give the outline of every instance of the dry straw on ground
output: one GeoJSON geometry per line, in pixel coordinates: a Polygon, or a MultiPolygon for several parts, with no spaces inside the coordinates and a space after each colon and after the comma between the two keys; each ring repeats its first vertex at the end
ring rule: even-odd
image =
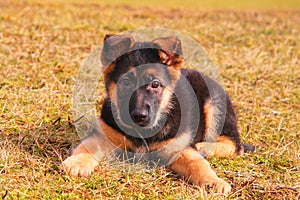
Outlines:
{"type": "MultiPolygon", "coordinates": [[[[106,5],[99,3],[69,3],[52,1],[40,3],[36,1],[0,1],[0,159],[0,198],[15,199],[61,198],[66,199],[98,198],[115,199],[178,199],[211,198],[215,197],[208,189],[205,193],[202,188],[187,184],[163,168],[147,171],[139,170],[134,166],[125,164],[122,171],[116,162],[112,167],[105,163],[101,164],[94,175],[87,179],[69,177],[59,170],[60,161],[67,157],[71,148],[79,139],[74,129],[71,107],[74,81],[82,61],[101,42],[104,35],[145,26],[158,26],[178,30],[191,36],[204,46],[220,71],[224,86],[232,98],[239,116],[239,129],[244,141],[258,146],[258,152],[234,159],[209,159],[219,176],[233,183],[233,192],[228,198],[255,199],[299,199],[300,195],[300,89],[300,62],[300,10],[248,10],[188,9],[106,5]]],[[[96,105],[101,105],[104,93],[103,85],[99,84],[96,94],[96,105]]]]}

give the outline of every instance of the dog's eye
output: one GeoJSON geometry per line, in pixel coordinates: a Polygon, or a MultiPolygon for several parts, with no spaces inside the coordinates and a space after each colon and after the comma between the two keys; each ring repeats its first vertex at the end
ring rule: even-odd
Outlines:
{"type": "Polygon", "coordinates": [[[128,78],[126,78],[122,80],[121,83],[122,85],[127,87],[130,86],[131,82],[132,81],[128,78]]]}
{"type": "Polygon", "coordinates": [[[151,87],[154,88],[158,88],[160,86],[160,82],[157,80],[153,80],[151,84],[151,87]]]}

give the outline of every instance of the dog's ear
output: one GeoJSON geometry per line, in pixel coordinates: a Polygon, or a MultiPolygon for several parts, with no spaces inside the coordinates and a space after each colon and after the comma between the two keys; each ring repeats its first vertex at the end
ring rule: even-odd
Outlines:
{"type": "Polygon", "coordinates": [[[161,48],[159,50],[158,48],[158,53],[161,59],[162,63],[168,66],[176,66],[180,67],[180,65],[183,61],[182,53],[181,42],[177,37],[172,36],[170,37],[165,37],[154,39],[152,42],[156,44],[161,48]]]}
{"type": "Polygon", "coordinates": [[[121,35],[107,34],[104,39],[104,43],[102,52],[101,57],[102,64],[105,66],[109,65],[112,63],[119,57],[128,51],[134,44],[134,40],[131,35],[125,34],[121,35]]]}

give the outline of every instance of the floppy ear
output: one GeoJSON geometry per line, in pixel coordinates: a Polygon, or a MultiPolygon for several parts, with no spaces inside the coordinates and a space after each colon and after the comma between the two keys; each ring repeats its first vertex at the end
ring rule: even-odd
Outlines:
{"type": "Polygon", "coordinates": [[[131,35],[121,35],[107,34],[104,39],[104,43],[102,52],[101,57],[102,64],[105,66],[109,65],[112,63],[119,57],[128,51],[134,44],[134,40],[131,35]]]}
{"type": "Polygon", "coordinates": [[[161,59],[162,63],[168,66],[175,66],[180,67],[180,65],[183,61],[182,53],[181,42],[177,37],[172,36],[170,37],[166,37],[154,39],[152,42],[156,44],[161,48],[157,50],[161,59]]]}

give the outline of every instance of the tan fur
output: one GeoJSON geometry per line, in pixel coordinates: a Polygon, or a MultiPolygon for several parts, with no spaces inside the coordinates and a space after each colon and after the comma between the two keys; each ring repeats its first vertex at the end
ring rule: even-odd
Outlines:
{"type": "MultiPolygon", "coordinates": [[[[109,126],[101,120],[99,120],[99,124],[101,128],[97,134],[90,135],[87,139],[83,140],[74,151],[71,156],[64,161],[63,164],[64,169],[71,175],[76,176],[87,176],[91,174],[94,170],[100,160],[104,157],[109,155],[119,148],[126,150],[130,150],[134,152],[142,153],[146,153],[148,150],[145,146],[137,147],[132,144],[133,143],[120,133],[109,126]]],[[[152,151],[158,151],[158,154],[166,159],[171,161],[182,151],[190,144],[190,134],[181,134],[180,136],[161,142],[156,142],[149,145],[149,150],[152,151]]]]}
{"type": "Polygon", "coordinates": [[[181,134],[173,138],[159,142],[156,142],[149,145],[149,149],[152,151],[156,151],[163,148],[169,149],[169,152],[176,151],[181,151],[185,149],[191,142],[191,138],[192,140],[191,134],[187,133],[181,133],[181,134]]]}
{"type": "Polygon", "coordinates": [[[211,185],[215,187],[217,191],[221,193],[227,194],[231,191],[231,186],[225,181],[219,178],[212,169],[209,164],[207,160],[206,160],[195,150],[191,148],[188,148],[182,153],[178,159],[171,164],[171,169],[178,173],[178,174],[187,178],[192,183],[198,185],[211,185]]]}
{"type": "Polygon", "coordinates": [[[204,118],[205,122],[205,126],[204,141],[207,142],[216,142],[217,139],[219,135],[216,130],[216,127],[218,123],[218,111],[211,103],[211,99],[204,104],[204,110],[205,116],[204,118]]]}
{"type": "Polygon", "coordinates": [[[109,84],[109,96],[111,97],[113,104],[114,102],[117,106],[117,101],[118,103],[117,98],[117,92],[115,92],[116,83],[112,82],[109,84]]]}
{"type": "Polygon", "coordinates": [[[179,81],[180,76],[181,72],[180,74],[180,69],[183,64],[184,61],[182,56],[178,56],[177,58],[177,62],[173,65],[170,67],[169,72],[172,79],[172,85],[174,88],[177,81],[178,79],[179,81]]]}
{"type": "Polygon", "coordinates": [[[239,152],[236,151],[236,147],[234,142],[229,138],[225,136],[220,136],[219,138],[218,136],[217,142],[206,142],[196,143],[195,145],[196,149],[204,154],[208,157],[234,157],[239,155],[242,154],[243,150],[243,149],[239,152]]]}
{"type": "Polygon", "coordinates": [[[65,160],[62,164],[64,169],[71,175],[76,176],[87,176],[91,174],[94,170],[94,169],[98,164],[99,161],[104,157],[110,154],[114,150],[114,146],[102,136],[99,134],[93,134],[86,139],[81,143],[78,146],[74,151],[72,155],[65,160]]]}
{"type": "Polygon", "coordinates": [[[165,87],[167,88],[164,88],[162,96],[163,96],[158,113],[161,113],[162,110],[167,108],[169,103],[170,98],[172,95],[172,89],[169,87],[165,87]]]}
{"type": "Polygon", "coordinates": [[[67,158],[62,164],[63,167],[65,171],[69,174],[73,176],[81,176],[86,177],[90,175],[94,170],[94,169],[98,164],[98,160],[92,155],[88,153],[80,153],[82,154],[73,155],[67,158]]]}
{"type": "Polygon", "coordinates": [[[185,149],[189,147],[192,140],[192,135],[189,133],[182,133],[180,134],[174,138],[168,140],[168,142],[158,142],[156,148],[154,149],[157,153],[159,157],[163,158],[166,165],[169,165],[173,162],[178,159],[178,158],[185,149]],[[165,144],[160,144],[163,143],[165,144]]]}
{"type": "Polygon", "coordinates": [[[150,68],[145,69],[142,74],[141,76],[150,75],[152,75],[157,74],[157,70],[154,68],[150,67],[150,68]]]}
{"type": "MultiPolygon", "coordinates": [[[[126,150],[130,150],[134,152],[142,153],[146,153],[148,150],[145,146],[137,147],[129,140],[123,135],[109,126],[103,121],[100,118],[99,123],[99,124],[103,133],[115,147],[116,148],[120,148],[126,150]]],[[[184,134],[182,133],[177,137],[166,140],[159,142],[150,143],[148,147],[150,151],[157,151],[163,149],[168,149],[168,152],[182,151],[183,150],[190,144],[191,140],[191,135],[189,134],[184,134]]]]}
{"type": "MultiPolygon", "coordinates": [[[[216,187],[217,192],[225,193],[225,194],[229,193],[231,188],[229,184],[223,180],[217,177],[214,171],[210,167],[208,162],[195,150],[191,148],[186,148],[190,142],[189,134],[181,134],[180,136],[161,142],[154,143],[149,146],[151,151],[158,151],[160,156],[170,160],[171,166],[170,164],[171,169],[178,173],[180,175],[188,178],[190,182],[199,185],[211,185],[216,187]],[[169,153],[173,151],[173,155],[169,153]]],[[[64,169],[71,175],[76,176],[86,176],[90,175],[103,157],[110,154],[118,147],[125,149],[129,148],[136,152],[146,152],[145,148],[141,149],[137,148],[121,134],[113,129],[100,119],[99,121],[102,132],[109,140],[108,142],[101,134],[95,134],[90,136],[81,143],[75,150],[72,155],[63,162],[64,169]]],[[[219,141],[227,141],[224,137],[219,141]]]]}
{"type": "Polygon", "coordinates": [[[172,81],[170,86],[165,87],[162,96],[163,96],[162,101],[160,107],[158,111],[158,117],[163,110],[163,109],[168,108],[169,102],[170,99],[173,93],[174,87],[175,89],[176,84],[180,77],[180,71],[179,66],[177,70],[177,65],[175,66],[171,66],[168,71],[170,74],[172,78],[171,79],[172,81]]]}
{"type": "Polygon", "coordinates": [[[129,149],[133,150],[136,148],[132,143],[130,140],[126,139],[126,137],[114,129],[107,125],[104,121],[100,119],[99,122],[100,128],[101,126],[101,131],[107,138],[116,148],[129,149]]]}
{"type": "Polygon", "coordinates": [[[103,73],[106,80],[109,80],[109,76],[113,71],[115,68],[115,64],[113,63],[104,68],[103,73]]]}
{"type": "Polygon", "coordinates": [[[178,55],[176,59],[176,61],[172,66],[172,68],[178,71],[179,71],[183,64],[184,60],[182,55],[178,55]]]}

